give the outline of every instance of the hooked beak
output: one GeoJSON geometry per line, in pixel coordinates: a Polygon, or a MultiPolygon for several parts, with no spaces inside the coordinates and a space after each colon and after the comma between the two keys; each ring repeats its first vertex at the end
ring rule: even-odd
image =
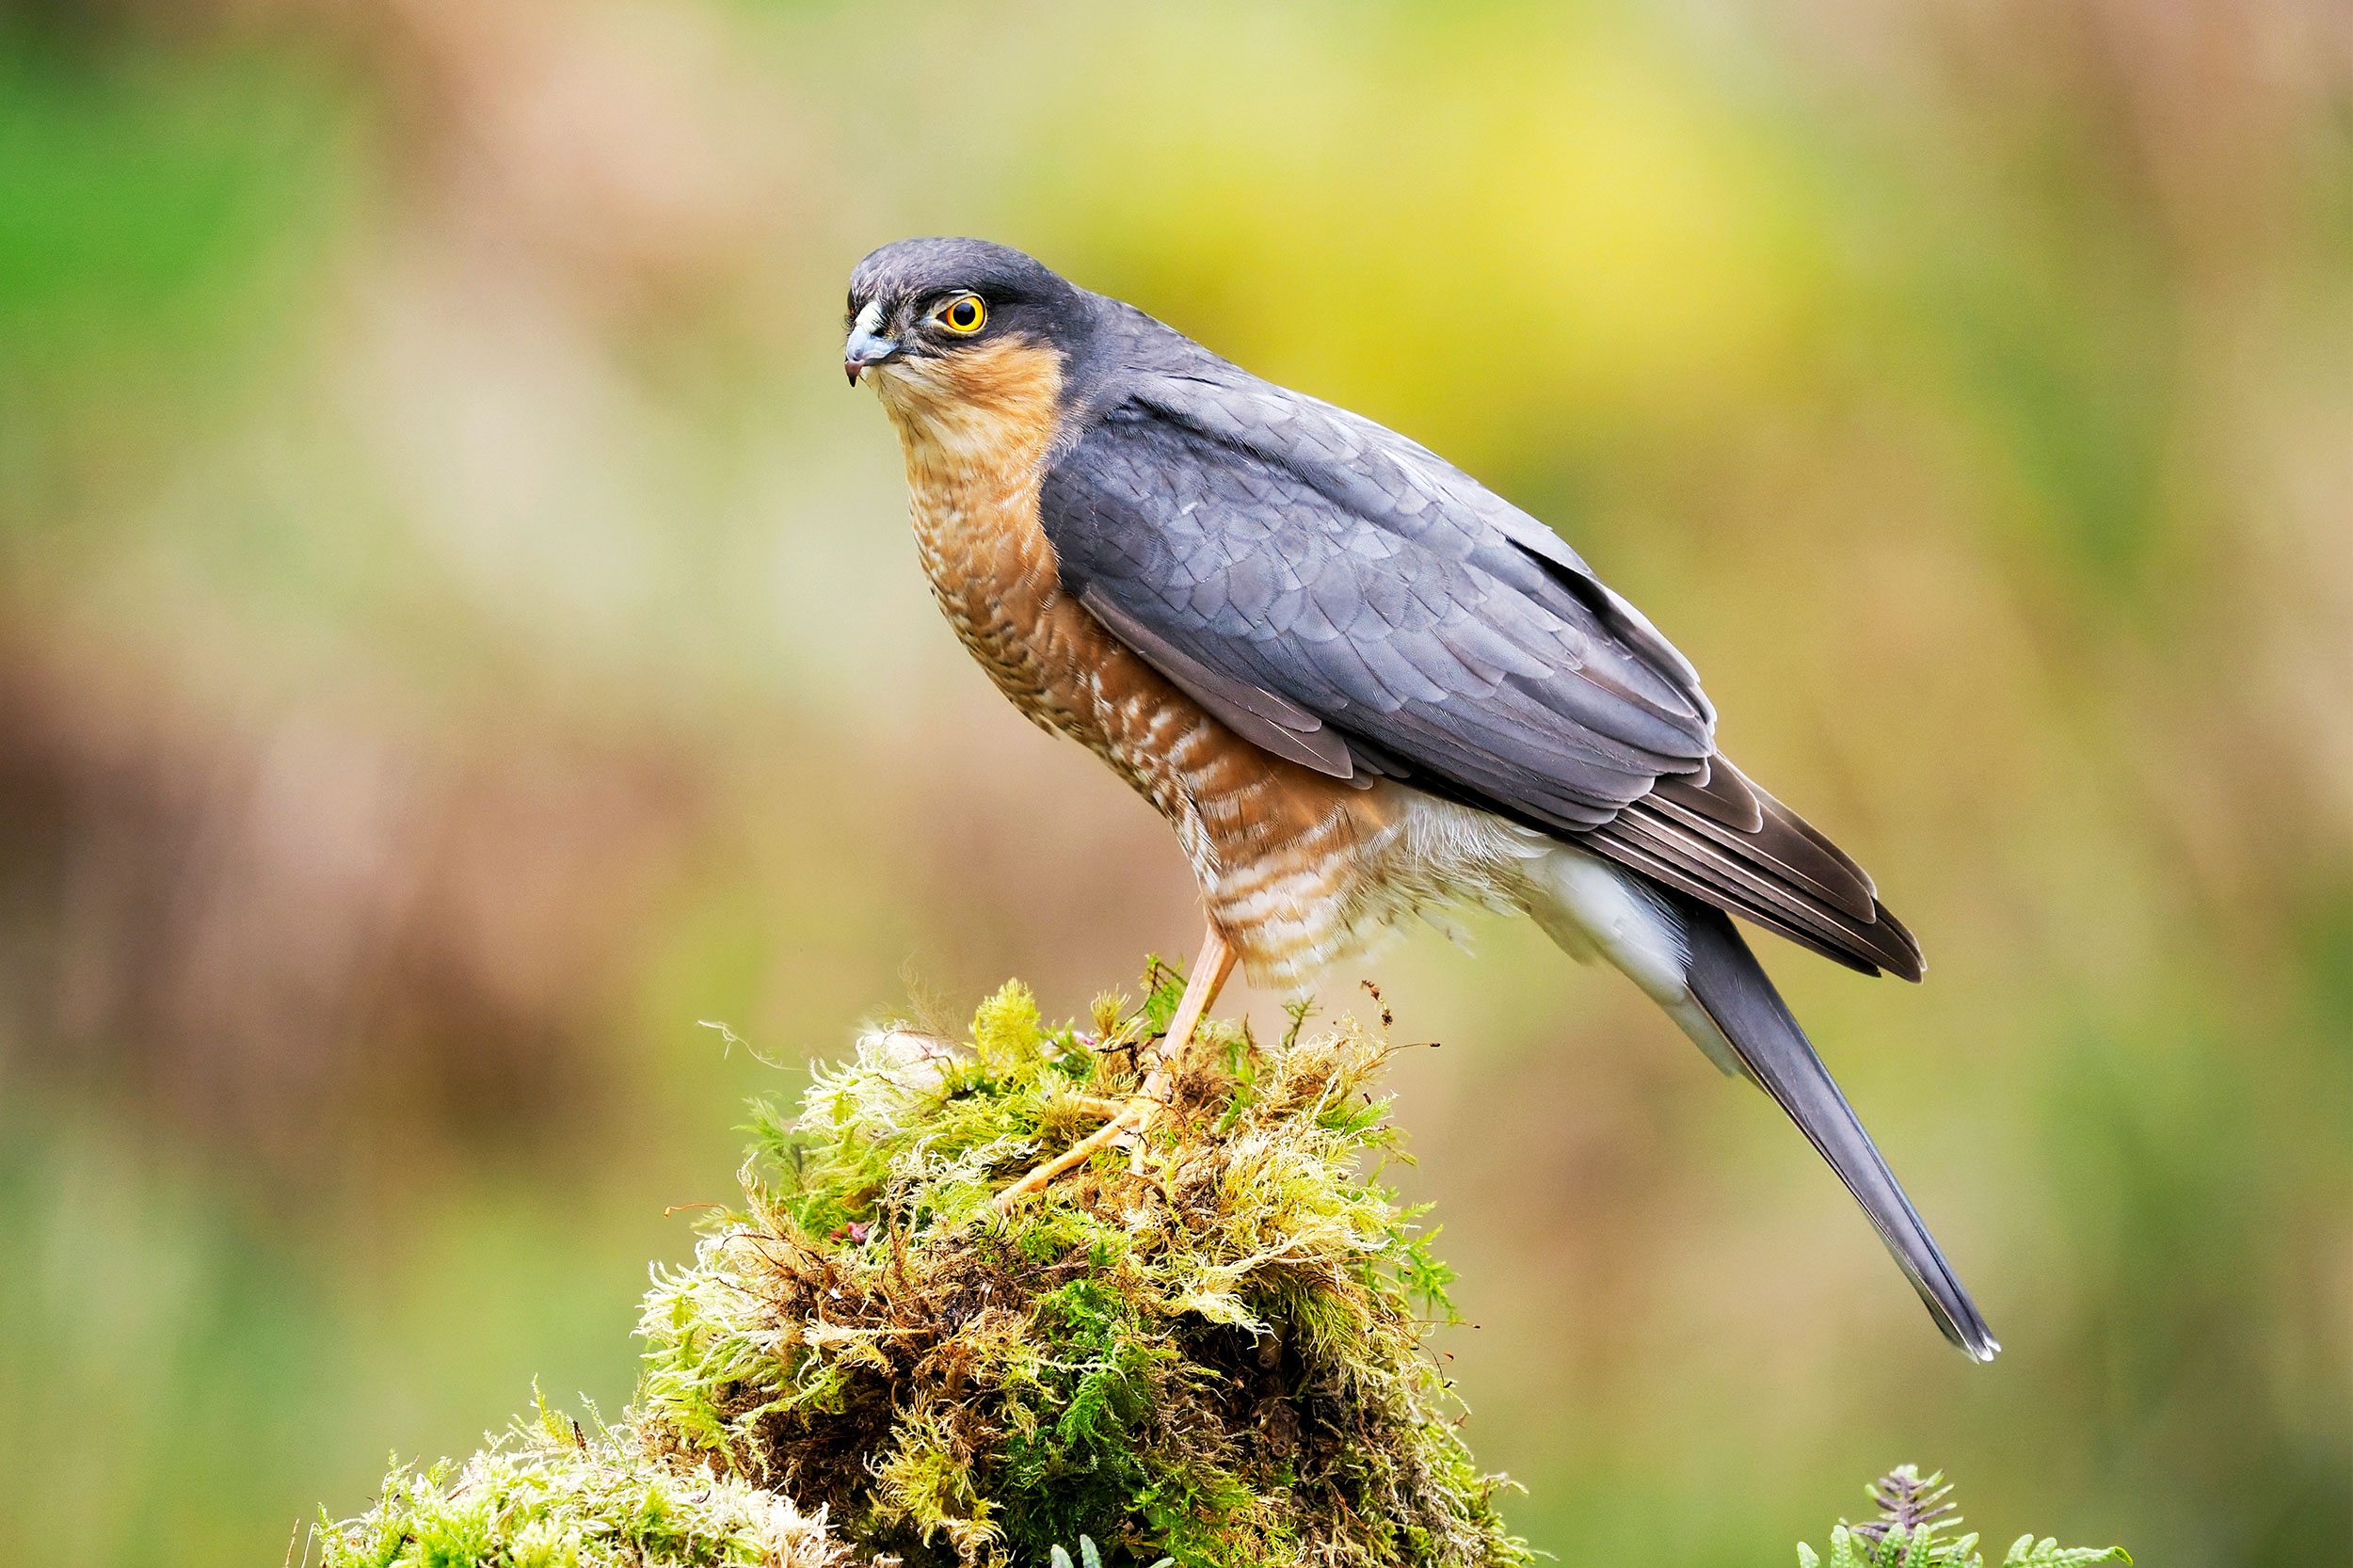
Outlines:
{"type": "Polygon", "coordinates": [[[880,299],[872,299],[866,302],[852,321],[844,350],[844,367],[849,385],[856,387],[868,367],[887,362],[898,356],[901,346],[896,340],[881,335],[878,329],[885,326],[885,306],[880,299]]]}
{"type": "Polygon", "coordinates": [[[856,386],[868,367],[888,361],[898,356],[901,345],[894,340],[879,336],[860,327],[850,331],[844,349],[844,367],[849,385],[856,386]]]}

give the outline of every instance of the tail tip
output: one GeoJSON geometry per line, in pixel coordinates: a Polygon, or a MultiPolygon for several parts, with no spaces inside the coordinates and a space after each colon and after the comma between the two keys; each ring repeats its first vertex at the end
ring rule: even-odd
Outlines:
{"type": "Polygon", "coordinates": [[[1954,1316],[1942,1312],[1932,1313],[1945,1337],[1973,1361],[1981,1364],[1991,1363],[2003,1349],[1982,1319],[1972,1310],[1965,1316],[1954,1316]]]}

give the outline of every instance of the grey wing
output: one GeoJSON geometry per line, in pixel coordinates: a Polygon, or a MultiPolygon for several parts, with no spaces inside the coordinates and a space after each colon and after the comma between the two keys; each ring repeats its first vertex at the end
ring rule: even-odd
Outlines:
{"type": "Polygon", "coordinates": [[[1254,744],[1338,777],[1393,775],[1554,831],[1861,969],[1918,973],[1917,948],[1881,906],[1861,870],[1713,753],[1714,714],[1689,663],[1553,534],[1419,446],[1357,417],[1210,362],[1198,374],[1160,376],[1092,426],[1048,468],[1041,511],[1067,587],[1128,645],[1254,744]]]}
{"type": "MultiPolygon", "coordinates": [[[[1151,412],[1123,408],[1092,429],[1048,471],[1041,508],[1067,586],[1147,658],[1171,646],[1197,667],[1369,745],[1370,769],[1392,757],[1545,825],[1569,830],[1602,826],[1666,773],[1695,772],[1712,749],[1710,716],[1609,634],[1594,613],[1553,584],[1535,560],[1497,538],[1487,542],[1519,557],[1487,561],[1397,529],[1320,491],[1301,473],[1151,412]]],[[[1182,666],[1168,672],[1182,686],[1201,678],[1182,666]]],[[[1346,765],[1325,768],[1345,776],[1360,760],[1353,745],[1346,765]]]]}

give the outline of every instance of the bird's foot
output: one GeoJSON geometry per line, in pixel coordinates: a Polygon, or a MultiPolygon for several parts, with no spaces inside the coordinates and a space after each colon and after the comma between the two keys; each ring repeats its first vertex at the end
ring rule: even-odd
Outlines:
{"type": "Polygon", "coordinates": [[[1195,1028],[1229,975],[1236,956],[1215,926],[1210,925],[1164,1042],[1138,1091],[1120,1101],[1094,1096],[1076,1096],[1080,1108],[1107,1116],[1105,1125],[1049,1161],[1036,1167],[997,1195],[995,1202],[1000,1212],[1007,1212],[1031,1194],[1042,1192],[1055,1178],[1080,1166],[1105,1148],[1123,1144],[1129,1149],[1131,1173],[1141,1173],[1144,1156],[1143,1135],[1172,1096],[1176,1064],[1183,1059],[1195,1028]]]}
{"type": "Polygon", "coordinates": [[[1073,1096],[1069,1101],[1080,1110],[1095,1116],[1122,1121],[1121,1128],[1109,1146],[1125,1149],[1130,1156],[1130,1175],[1140,1175],[1143,1167],[1145,1134],[1154,1119],[1157,1104],[1138,1096],[1123,1100],[1093,1096],[1073,1096]]]}
{"type": "Polygon", "coordinates": [[[1080,1166],[1104,1148],[1126,1145],[1130,1148],[1131,1170],[1140,1168],[1143,1149],[1142,1137],[1159,1109],[1158,1102],[1140,1092],[1124,1102],[1104,1100],[1089,1096],[1079,1101],[1082,1109],[1107,1113],[1105,1125],[1051,1160],[1038,1166],[998,1194],[994,1202],[1000,1212],[1010,1211],[1024,1198],[1042,1191],[1057,1177],[1080,1166]]]}

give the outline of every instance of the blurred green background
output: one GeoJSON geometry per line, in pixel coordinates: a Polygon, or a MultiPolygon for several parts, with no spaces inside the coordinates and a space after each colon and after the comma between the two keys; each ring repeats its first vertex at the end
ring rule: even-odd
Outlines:
{"type": "Polygon", "coordinates": [[[1557,524],[1705,670],[1733,755],[1861,856],[1931,953],[1928,984],[1870,984],[1781,947],[1767,955],[2009,1347],[1981,1369],[1941,1343],[1845,1196],[1761,1096],[1730,1089],[1622,981],[1572,968],[1529,931],[1484,920],[1476,961],[1427,932],[1331,980],[1334,1005],[1376,975],[1411,1039],[1397,1087],[1472,1321],[1446,1336],[1481,1459],[1525,1482],[1513,1523],[1565,1563],[1781,1564],[1895,1461],[1946,1466],[1985,1529],[2125,1543],[2160,1568],[2345,1562],[2353,1528],[2353,24],[2332,0],[1799,0],[1143,8],[629,0],[17,0],[0,17],[0,1559],[61,1565],[276,1563],[297,1518],[365,1505],[386,1457],[468,1451],[530,1392],[625,1402],[645,1263],[687,1254],[687,1205],[730,1197],[743,1098],[792,1081],[719,1046],[711,1018],[787,1057],[840,1050],[859,1020],[914,1000],[953,1014],[1013,973],[1063,1015],[1196,934],[1188,876],[1163,826],[1086,757],[1019,721],[937,622],[911,555],[893,438],[837,369],[846,269],[885,239],[961,231],[1015,242],[1260,371],[1407,430],[1557,524]]]}

